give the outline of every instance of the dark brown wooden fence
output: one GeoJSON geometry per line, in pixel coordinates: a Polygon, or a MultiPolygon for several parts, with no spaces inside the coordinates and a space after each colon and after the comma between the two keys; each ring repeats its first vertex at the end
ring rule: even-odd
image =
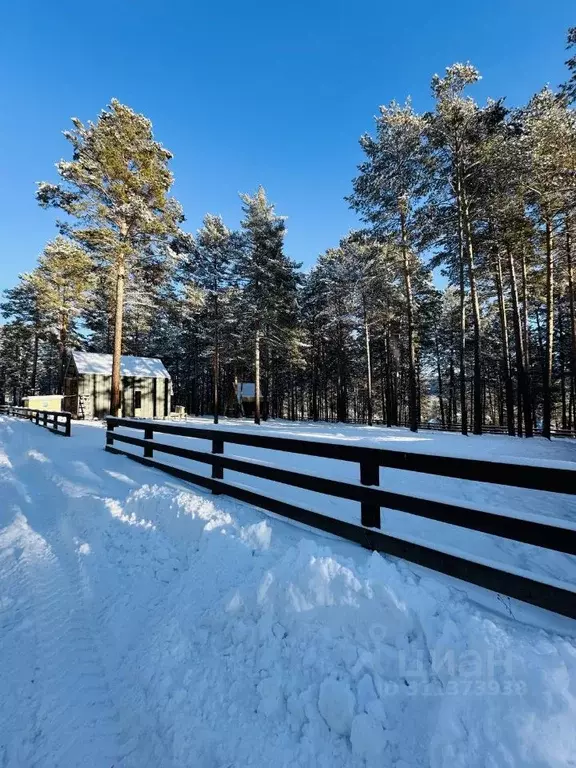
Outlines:
{"type": "Polygon", "coordinates": [[[576,556],[576,527],[556,521],[531,520],[415,497],[378,488],[380,466],[415,472],[558,493],[576,494],[576,471],[460,458],[445,457],[342,444],[154,422],[107,417],[106,450],[162,470],[174,476],[302,523],[350,540],[370,549],[384,552],[576,619],[576,590],[567,585],[535,579],[510,569],[470,557],[463,557],[429,546],[404,540],[380,531],[380,508],[384,507],[576,556]],[[361,506],[361,526],[314,512],[225,481],[225,469],[340,498],[357,501],[361,506]],[[225,443],[235,444],[351,462],[359,464],[359,484],[309,475],[259,462],[224,455],[225,443]],[[152,458],[155,451],[212,465],[211,478],[152,458]],[[155,433],[212,441],[212,452],[158,442],[154,438],[155,433]],[[142,456],[113,446],[115,442],[144,448],[142,456]],[[114,431],[119,427],[143,431],[144,438],[114,431]]]}
{"type": "Polygon", "coordinates": [[[5,406],[0,406],[0,414],[29,420],[38,425],[46,428],[53,433],[68,437],[71,436],[71,414],[67,412],[60,412],[34,409],[15,406],[5,406]]]}

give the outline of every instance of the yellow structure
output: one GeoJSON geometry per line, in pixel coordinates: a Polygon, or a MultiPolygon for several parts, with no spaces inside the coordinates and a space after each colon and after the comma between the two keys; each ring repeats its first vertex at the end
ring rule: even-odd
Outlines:
{"type": "Polygon", "coordinates": [[[24,407],[42,410],[55,411],[62,411],[62,405],[63,395],[35,395],[26,397],[23,399],[24,407]]]}

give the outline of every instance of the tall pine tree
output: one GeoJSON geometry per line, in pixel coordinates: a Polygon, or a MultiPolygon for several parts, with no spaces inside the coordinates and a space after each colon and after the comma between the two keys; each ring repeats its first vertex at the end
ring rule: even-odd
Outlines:
{"type": "Polygon", "coordinates": [[[58,185],[42,182],[38,185],[37,198],[41,205],[61,208],[72,220],[72,224],[61,223],[61,229],[87,248],[96,252],[112,272],[114,283],[114,333],[111,401],[111,413],[117,416],[120,406],[120,361],[122,350],[125,284],[144,253],[153,245],[176,233],[183,218],[179,204],[168,194],[174,178],[167,165],[173,155],[154,139],[151,121],[114,99],[108,108],[101,112],[96,123],[83,124],[79,119],[73,118],[74,129],[63,132],[73,149],[72,161],[59,161],[57,167],[61,180],[58,185]]]}

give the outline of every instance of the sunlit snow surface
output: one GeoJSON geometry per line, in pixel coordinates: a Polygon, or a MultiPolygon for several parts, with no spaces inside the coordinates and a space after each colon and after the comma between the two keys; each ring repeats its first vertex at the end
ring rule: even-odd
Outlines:
{"type": "MultiPolygon", "coordinates": [[[[435,767],[571,766],[576,755],[576,625],[572,621],[286,523],[242,504],[210,495],[103,450],[104,431],[96,425],[73,423],[73,438],[59,438],[31,424],[0,418],[0,765],[13,767],[125,766],[225,768],[247,766],[429,766],[435,767]]],[[[404,450],[576,467],[575,442],[425,434],[414,436],[404,430],[271,423],[262,428],[268,433],[352,442],[404,450]]],[[[460,503],[576,521],[576,504],[572,498],[382,469],[381,486],[415,495],[449,499],[460,503]]],[[[383,526],[399,535],[409,535],[574,583],[574,558],[384,510],[383,526]]],[[[357,481],[356,465],[227,445],[225,451],[317,474],[357,481]]],[[[279,494],[282,498],[359,522],[357,505],[226,472],[228,479],[279,494]]],[[[219,428],[255,429],[245,423],[223,422],[219,428]]]]}

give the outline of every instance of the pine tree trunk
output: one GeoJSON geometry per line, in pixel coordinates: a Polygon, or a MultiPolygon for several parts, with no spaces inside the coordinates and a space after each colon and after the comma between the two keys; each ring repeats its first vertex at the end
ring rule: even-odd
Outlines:
{"type": "Polygon", "coordinates": [[[199,367],[199,362],[198,355],[199,357],[198,342],[198,335],[195,331],[194,336],[194,413],[196,417],[200,416],[201,407],[200,388],[199,384],[200,382],[199,378],[200,374],[199,367]]]}
{"type": "MultiPolygon", "coordinates": [[[[526,437],[533,437],[533,427],[531,401],[527,377],[524,365],[523,335],[522,331],[515,266],[515,261],[510,247],[507,245],[507,254],[509,271],[512,302],[516,363],[519,390],[521,391],[524,416],[524,429],[526,437]]],[[[519,422],[522,416],[520,412],[518,415],[519,422]]]]}
{"type": "MultiPolygon", "coordinates": [[[[263,405],[261,417],[265,421],[269,419],[271,406],[272,374],[272,368],[271,349],[269,341],[264,346],[265,353],[264,357],[265,361],[264,381],[263,392],[263,405]]],[[[268,329],[267,338],[270,339],[269,327],[268,329]]]]}
{"type": "Polygon", "coordinates": [[[390,333],[389,326],[386,326],[384,339],[385,361],[386,361],[385,368],[386,389],[385,393],[386,403],[386,423],[388,427],[392,426],[393,419],[392,408],[392,379],[391,364],[390,333]]]}
{"type": "Polygon", "coordinates": [[[446,423],[445,414],[443,395],[442,376],[442,371],[441,364],[439,343],[437,334],[435,334],[435,341],[436,355],[437,367],[438,389],[438,393],[442,427],[444,428],[446,423]]]}
{"type": "Polygon", "coordinates": [[[118,416],[121,405],[120,390],[120,378],[122,347],[123,325],[124,296],[125,284],[125,264],[122,256],[117,265],[116,291],[115,302],[115,317],[112,366],[111,397],[110,411],[112,416],[118,416]]]}
{"type": "Polygon", "coordinates": [[[477,290],[472,237],[467,197],[462,190],[463,200],[463,219],[466,249],[472,308],[474,334],[473,338],[474,360],[474,385],[473,408],[473,433],[477,435],[482,434],[482,386],[481,363],[481,333],[479,301],[477,290]]]}
{"type": "Polygon", "coordinates": [[[554,274],[552,224],[547,219],[546,224],[546,331],[543,388],[543,426],[542,433],[544,437],[551,439],[551,419],[552,407],[551,398],[553,358],[554,316],[554,274]]]}
{"type": "Polygon", "coordinates": [[[346,357],[344,348],[342,324],[339,320],[338,327],[338,347],[337,370],[336,412],[337,420],[344,423],[348,420],[348,397],[347,384],[346,357]]]}
{"type": "Polygon", "coordinates": [[[314,316],[312,323],[312,342],[311,346],[312,358],[312,417],[314,422],[319,421],[319,405],[318,401],[319,395],[318,366],[318,358],[319,350],[317,349],[316,332],[316,319],[314,316]]]}
{"type": "Polygon", "coordinates": [[[37,382],[38,359],[39,355],[39,334],[35,331],[34,338],[33,359],[32,363],[31,382],[31,393],[32,395],[36,394],[37,382]]]}
{"type": "Polygon", "coordinates": [[[398,426],[402,408],[399,397],[399,393],[402,389],[398,367],[398,361],[395,347],[393,345],[391,352],[392,356],[391,361],[391,392],[392,414],[392,421],[394,426],[398,426]]]}
{"type": "Polygon", "coordinates": [[[572,242],[570,230],[568,221],[566,224],[566,250],[567,272],[567,285],[569,305],[570,341],[570,358],[571,388],[575,387],[576,381],[576,308],[575,304],[576,300],[575,293],[572,242]]]}
{"type": "Polygon", "coordinates": [[[418,432],[418,412],[414,332],[413,300],[407,238],[406,223],[406,214],[404,205],[401,201],[400,208],[401,234],[401,244],[407,311],[408,333],[408,361],[409,365],[408,376],[408,416],[410,431],[418,432]]]}
{"type": "Polygon", "coordinates": [[[63,395],[64,393],[64,378],[67,349],[68,331],[68,318],[66,313],[64,310],[61,314],[61,319],[59,337],[59,365],[58,388],[58,394],[63,395]]]}
{"type": "Polygon", "coordinates": [[[214,424],[219,424],[219,387],[220,365],[219,332],[219,311],[218,298],[216,295],[215,308],[216,327],[215,332],[214,365],[213,399],[213,420],[214,424]]]}
{"type": "Polygon", "coordinates": [[[386,419],[386,390],[385,377],[384,354],[384,346],[381,338],[379,348],[379,363],[380,361],[379,370],[380,396],[381,418],[383,426],[386,419]]]}
{"type": "Polygon", "coordinates": [[[261,421],[260,414],[260,336],[261,336],[259,327],[257,326],[255,336],[255,399],[254,420],[255,424],[259,425],[261,421]]]}
{"type": "Polygon", "coordinates": [[[461,423],[461,431],[463,435],[468,435],[468,419],[466,395],[466,305],[465,282],[464,257],[464,247],[462,223],[461,202],[458,196],[458,234],[459,256],[459,288],[460,310],[459,314],[460,326],[460,371],[459,375],[460,393],[461,423]]]}
{"type": "Polygon", "coordinates": [[[418,360],[417,365],[417,423],[420,424],[421,422],[422,388],[421,371],[421,367],[420,360],[418,360]]]}
{"type": "Polygon", "coordinates": [[[370,335],[370,331],[366,309],[365,302],[364,303],[364,319],[365,339],[366,361],[367,405],[367,411],[368,425],[372,427],[373,419],[373,404],[372,381],[372,365],[371,356],[370,335]]]}
{"type": "Polygon", "coordinates": [[[392,403],[392,381],[391,364],[390,341],[390,333],[388,328],[386,329],[385,344],[386,366],[385,370],[386,384],[385,398],[386,400],[386,423],[387,427],[391,427],[393,422],[392,403]]]}
{"type": "Polygon", "coordinates": [[[524,358],[524,366],[529,382],[530,360],[530,341],[528,315],[528,286],[527,273],[526,256],[523,248],[521,261],[522,273],[522,322],[523,336],[524,358]]]}
{"type": "MultiPolygon", "coordinates": [[[[512,378],[510,368],[510,357],[506,305],[503,290],[503,285],[500,252],[496,247],[494,254],[496,285],[499,309],[502,352],[502,373],[504,381],[505,390],[506,410],[507,430],[509,435],[515,436],[514,411],[514,395],[512,378]]],[[[519,421],[521,420],[521,416],[519,412],[519,421]]]]}
{"type": "Polygon", "coordinates": [[[545,350],[543,334],[542,329],[542,324],[540,314],[540,306],[538,306],[535,313],[537,333],[538,345],[538,354],[540,365],[542,369],[542,373],[544,371],[545,359],[545,350]]]}
{"type": "Polygon", "coordinates": [[[451,340],[449,370],[449,394],[448,411],[447,426],[450,428],[456,421],[456,406],[455,383],[454,357],[453,344],[453,340],[451,340]]]}
{"type": "MultiPolygon", "coordinates": [[[[522,271],[523,311],[522,316],[524,339],[524,367],[526,378],[526,384],[531,414],[531,430],[537,424],[536,407],[535,399],[532,394],[532,390],[531,359],[532,361],[529,321],[528,285],[526,256],[523,248],[521,261],[522,271]]],[[[534,435],[532,431],[530,435],[526,434],[527,437],[534,435]]]]}
{"type": "Polygon", "coordinates": [[[317,361],[314,359],[313,370],[312,393],[312,418],[315,423],[319,420],[318,385],[317,361]]]}
{"type": "Polygon", "coordinates": [[[559,354],[560,376],[561,411],[561,421],[562,429],[567,429],[567,408],[566,377],[566,371],[564,345],[565,336],[564,327],[564,315],[562,302],[558,302],[558,348],[559,354]]]}
{"type": "Polygon", "coordinates": [[[292,363],[289,367],[290,395],[290,418],[293,422],[297,420],[296,405],[296,399],[295,384],[294,373],[292,363]]]}
{"type": "Polygon", "coordinates": [[[524,429],[523,424],[523,404],[522,393],[520,387],[517,387],[517,401],[518,427],[518,436],[522,438],[524,429]]]}

